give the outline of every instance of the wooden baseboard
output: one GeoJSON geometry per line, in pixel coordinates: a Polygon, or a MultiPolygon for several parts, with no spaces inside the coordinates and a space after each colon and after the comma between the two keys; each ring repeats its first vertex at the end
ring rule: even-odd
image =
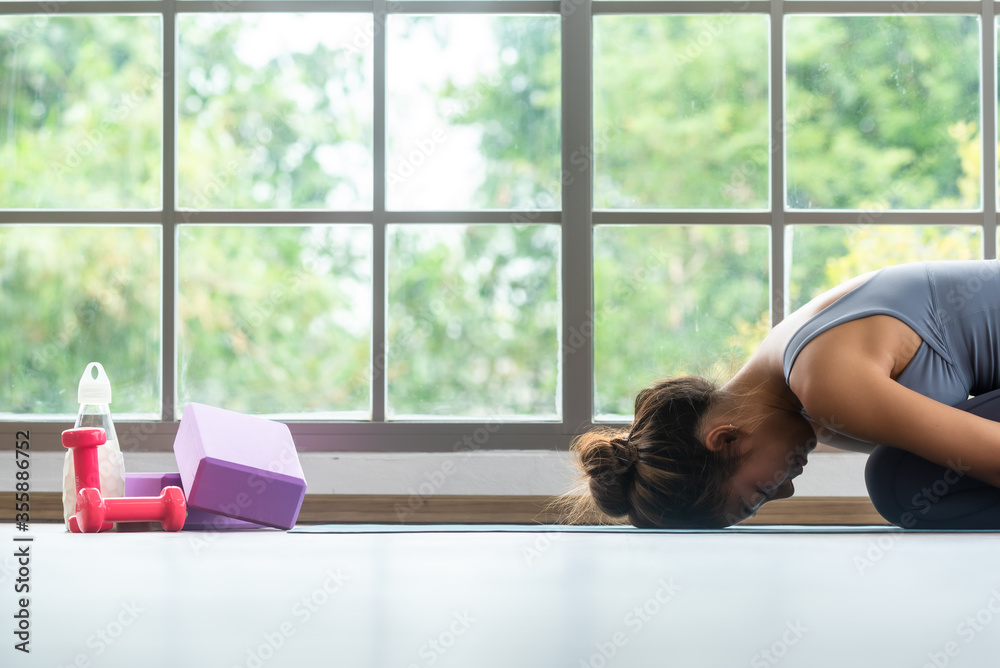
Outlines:
{"type": "MultiPolygon", "coordinates": [[[[325,523],[458,524],[480,524],[485,523],[518,524],[553,523],[557,518],[545,508],[553,500],[550,496],[486,495],[442,495],[423,497],[407,495],[307,495],[298,518],[299,524],[325,523]]],[[[746,525],[888,525],[876,511],[867,497],[795,497],[767,503],[746,525]]],[[[35,492],[30,496],[30,516],[32,522],[60,522],[62,517],[61,493],[55,492],[35,492]]],[[[15,519],[15,492],[0,492],[0,520],[9,522],[15,519]]]]}

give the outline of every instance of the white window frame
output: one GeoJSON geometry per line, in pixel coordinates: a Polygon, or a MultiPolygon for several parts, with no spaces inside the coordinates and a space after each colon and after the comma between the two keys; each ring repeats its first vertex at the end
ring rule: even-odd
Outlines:
{"type": "MultiPolygon", "coordinates": [[[[161,420],[116,423],[123,450],[135,452],[170,452],[177,427],[175,406],[176,234],[178,224],[369,224],[373,231],[373,270],[372,421],[288,421],[300,451],[427,452],[461,450],[566,449],[574,435],[593,426],[594,368],[593,357],[593,227],[606,224],[758,225],[770,228],[770,312],[772,325],[781,321],[787,308],[786,237],[791,225],[856,225],[866,212],[854,210],[787,210],[785,205],[784,84],[784,19],[793,14],[858,15],[978,15],[981,19],[981,71],[982,211],[879,211],[878,224],[976,225],[982,229],[984,258],[997,257],[996,54],[994,0],[788,0],[665,0],[233,0],[100,0],[49,2],[0,1],[0,15],[51,14],[160,14],[163,21],[163,81],[176,82],[176,15],[191,12],[336,12],[369,13],[374,16],[374,198],[372,211],[178,211],[176,204],[176,87],[163,86],[162,211],[0,210],[0,224],[153,224],[162,226],[162,399],[161,420]],[[649,211],[594,210],[592,169],[581,172],[569,161],[574,152],[593,145],[592,17],[608,14],[718,14],[745,13],[769,16],[770,84],[770,210],[661,210],[649,211]],[[397,14],[465,14],[469,13],[562,15],[562,166],[575,177],[563,186],[561,210],[532,211],[386,211],[385,203],[386,16],[397,14]],[[389,224],[426,223],[480,223],[509,224],[525,220],[562,226],[561,421],[386,421],[385,373],[386,230],[389,224]],[[583,345],[566,345],[570,336],[583,345]]],[[[0,449],[12,448],[16,431],[30,428],[36,450],[60,450],[58,435],[70,423],[21,420],[0,422],[0,449]]]]}

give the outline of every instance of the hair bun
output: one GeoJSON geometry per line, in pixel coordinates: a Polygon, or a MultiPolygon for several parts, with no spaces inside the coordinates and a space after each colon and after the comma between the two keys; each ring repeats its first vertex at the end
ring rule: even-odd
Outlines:
{"type": "Polygon", "coordinates": [[[628,433],[613,435],[591,433],[577,445],[581,465],[584,471],[589,477],[589,488],[595,502],[602,511],[611,516],[616,517],[628,514],[632,508],[629,491],[633,483],[632,473],[638,459],[638,449],[628,440],[628,433]]]}
{"type": "Polygon", "coordinates": [[[637,461],[639,454],[637,447],[630,441],[628,432],[623,436],[619,435],[609,440],[609,442],[613,449],[615,458],[621,462],[624,469],[619,471],[620,474],[632,469],[637,461]]]}

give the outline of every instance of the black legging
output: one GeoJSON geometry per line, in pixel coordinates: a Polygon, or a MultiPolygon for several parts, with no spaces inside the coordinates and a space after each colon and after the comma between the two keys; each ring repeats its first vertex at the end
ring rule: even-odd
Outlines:
{"type": "MultiPolygon", "coordinates": [[[[908,452],[878,444],[868,458],[865,470],[865,481],[870,498],[879,514],[892,524],[905,528],[922,529],[981,529],[1000,530],[1000,489],[972,478],[961,461],[954,463],[951,468],[938,465],[908,452]]],[[[1000,421],[1000,390],[995,390],[956,405],[961,409],[992,420],[1000,421]]]]}

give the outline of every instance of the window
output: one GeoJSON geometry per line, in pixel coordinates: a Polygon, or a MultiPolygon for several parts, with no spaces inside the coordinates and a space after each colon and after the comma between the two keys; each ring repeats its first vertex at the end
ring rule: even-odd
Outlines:
{"type": "Polygon", "coordinates": [[[828,286],[880,265],[919,259],[997,257],[996,24],[992,3],[942,2],[919,8],[875,0],[842,5],[834,0],[674,2],[670,0],[320,1],[307,3],[101,0],[85,3],[8,2],[0,10],[0,428],[57,435],[76,410],[75,386],[88,361],[102,361],[111,378],[122,446],[132,450],[168,450],[185,403],[197,401],[286,420],[305,451],[561,448],[590,423],[629,421],[635,392],[659,376],[695,372],[723,381],[743,363],[772,324],[828,286]]]}

